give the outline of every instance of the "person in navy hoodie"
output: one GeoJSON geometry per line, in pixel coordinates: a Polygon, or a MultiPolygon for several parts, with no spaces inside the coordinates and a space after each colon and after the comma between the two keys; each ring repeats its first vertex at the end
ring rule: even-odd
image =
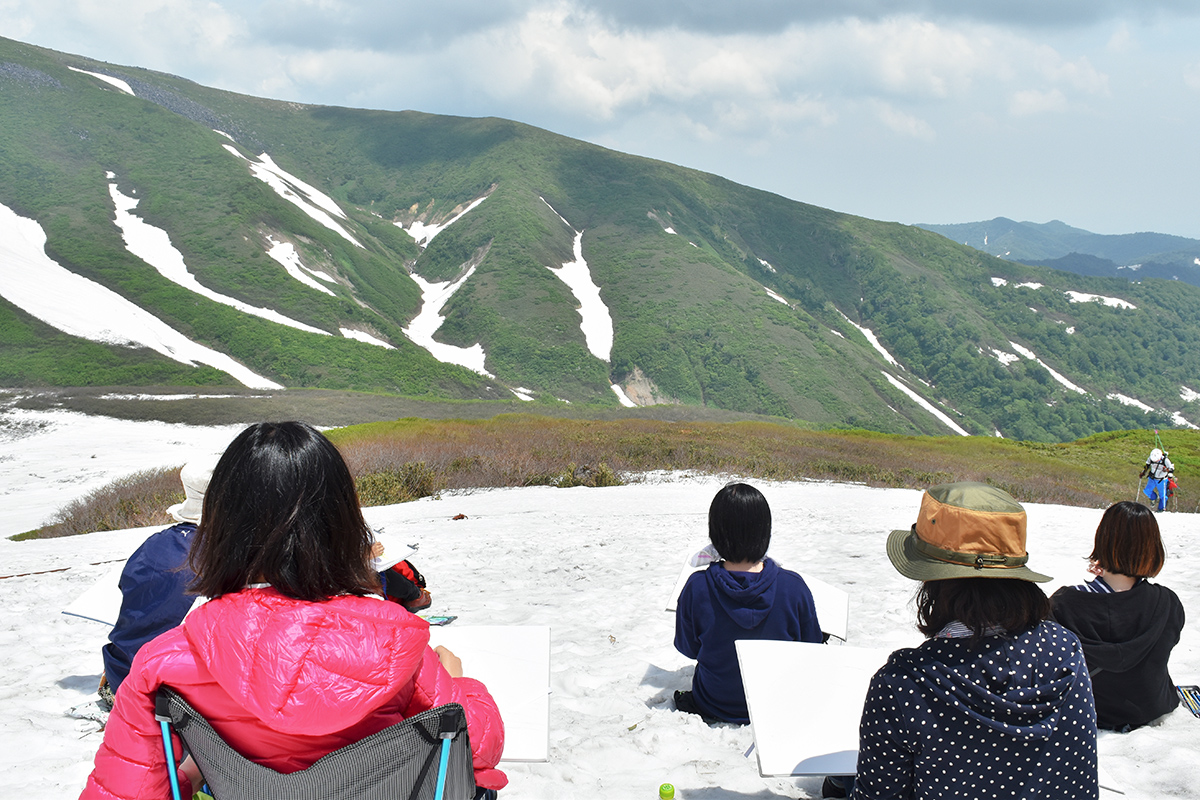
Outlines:
{"type": "MultiPolygon", "coordinates": [[[[910,529],[893,531],[887,541],[887,555],[901,575],[923,582],[917,596],[918,629],[928,638],[920,647],[896,650],[871,681],[861,719],[857,774],[849,795],[856,800],[927,798],[1090,800],[1098,798],[1096,718],[1090,679],[1081,644],[1074,634],[1050,620],[1050,602],[1037,584],[1051,579],[1027,568],[1026,512],[1008,493],[987,484],[964,482],[931,487],[923,495],[918,520],[910,529]]],[[[846,796],[827,790],[823,796],[846,796]]]]}
{"type": "Polygon", "coordinates": [[[710,505],[708,520],[710,542],[723,559],[691,575],[681,592],[676,611],[675,647],[684,655],[697,660],[691,691],[675,691],[674,699],[677,710],[700,715],[707,720],[748,724],[749,716],[734,642],[743,638],[821,643],[822,637],[811,592],[800,574],[783,569],[766,555],[771,537],[771,512],[765,497],[756,489],[744,483],[731,483],[719,491],[710,505]]]}
{"type": "Polygon", "coordinates": [[[104,669],[99,690],[103,702],[110,708],[116,691],[124,680],[139,649],[149,641],[180,623],[197,598],[186,591],[196,576],[186,565],[192,536],[197,529],[206,492],[217,455],[191,461],[180,470],[180,479],[185,491],[185,502],[167,508],[167,512],[178,523],[151,535],[129,558],[119,579],[122,601],[118,618],[102,651],[104,669]]]}

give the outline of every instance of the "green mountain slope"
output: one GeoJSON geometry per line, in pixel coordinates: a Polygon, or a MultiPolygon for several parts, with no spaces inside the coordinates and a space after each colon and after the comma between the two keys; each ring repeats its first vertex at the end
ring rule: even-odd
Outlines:
{"type": "MultiPolygon", "coordinates": [[[[1013,264],[920,229],[842,215],[670,164],[629,156],[514,122],[299,105],[237,95],[151,71],[108,65],[0,39],[0,203],[41,225],[53,261],[137,304],[188,337],[283,385],[357,389],[434,398],[512,398],[511,389],[539,403],[618,404],[612,383],[641,403],[673,402],[799,419],[816,426],[859,427],[898,433],[944,434],[950,431],[1064,441],[1099,431],[1172,424],[1172,415],[1191,415],[1185,389],[1197,383],[1200,290],[1177,283],[1117,281],[1013,264]],[[273,311],[327,336],[253,316],[168,279],[125,247],[108,184],[139,201],[134,213],[164,233],[205,290],[273,311]],[[429,283],[463,281],[441,309],[435,341],[462,354],[479,344],[485,357],[481,372],[443,362],[406,335],[424,306],[414,275],[429,283]],[[612,321],[612,351],[597,355],[575,294],[553,270],[572,260],[578,235],[583,258],[612,321]],[[324,222],[260,180],[264,154],[293,178],[289,191],[304,196],[300,181],[332,199],[324,222]],[[280,243],[293,245],[306,283],[294,278],[267,252],[280,243]],[[1124,300],[1129,307],[1073,301],[1068,291],[1124,300]],[[452,221],[428,241],[411,236],[452,221]],[[123,79],[132,96],[104,78],[123,79]],[[392,348],[348,338],[344,330],[392,348]]],[[[0,382],[6,385],[130,383],[233,383],[231,376],[210,367],[190,367],[150,350],[81,340],[57,331],[6,300],[0,300],[0,382]]]]}

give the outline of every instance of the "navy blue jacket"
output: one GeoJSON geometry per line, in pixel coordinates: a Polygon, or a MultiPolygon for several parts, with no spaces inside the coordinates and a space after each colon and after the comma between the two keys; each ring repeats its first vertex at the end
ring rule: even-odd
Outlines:
{"type": "Polygon", "coordinates": [[[102,648],[105,675],[114,692],[128,674],[133,658],[145,643],[180,624],[196,598],[185,591],[196,576],[186,565],[192,535],[197,527],[192,523],[180,523],[150,536],[127,561],[119,581],[122,597],[122,604],[118,619],[109,636],[109,643],[102,648]]]}
{"type": "Polygon", "coordinates": [[[728,572],[721,561],[691,575],[680,595],[676,611],[675,647],[684,655],[697,660],[692,686],[693,698],[702,712],[709,717],[744,724],[750,722],[734,643],[738,640],[771,640],[821,642],[822,636],[810,590],[799,574],[781,568],[768,557],[760,573],[728,572]]]}
{"type": "Polygon", "coordinates": [[[1049,620],[1017,637],[990,636],[972,650],[969,638],[933,638],[916,648],[896,650],[872,679],[862,716],[854,800],[936,798],[1072,800],[1098,798],[1096,723],[1091,684],[1080,643],[1074,634],[1049,620]]]}

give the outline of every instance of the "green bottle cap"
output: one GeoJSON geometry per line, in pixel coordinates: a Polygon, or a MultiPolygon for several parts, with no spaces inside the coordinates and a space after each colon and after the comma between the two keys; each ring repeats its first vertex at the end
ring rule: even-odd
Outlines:
{"type": "Polygon", "coordinates": [[[659,789],[659,796],[660,800],[672,800],[675,796],[675,789],[673,785],[669,783],[663,783],[659,789]]]}

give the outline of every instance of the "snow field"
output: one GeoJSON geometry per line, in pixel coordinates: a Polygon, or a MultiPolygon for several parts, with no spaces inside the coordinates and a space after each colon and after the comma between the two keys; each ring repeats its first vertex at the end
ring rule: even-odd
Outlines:
{"type": "MultiPolygon", "coordinates": [[[[366,511],[368,520],[404,541],[422,544],[413,560],[428,577],[434,600],[430,613],[458,614],[456,624],[551,625],[550,761],[543,763],[505,763],[508,798],[650,798],[662,782],[672,782],[682,798],[819,797],[820,778],[765,779],[758,776],[755,759],[743,757],[753,741],[750,727],[714,726],[672,710],[671,692],[688,687],[693,665],[673,649],[673,616],[663,610],[684,556],[705,540],[706,508],[725,477],[681,477],[672,483],[668,474],[658,482],[599,489],[542,487],[478,491],[366,511]]],[[[95,690],[105,629],[98,624],[62,616],[58,611],[112,566],[92,563],[126,556],[146,534],[133,532],[20,543],[0,541],[3,575],[69,567],[63,571],[0,580],[0,637],[7,680],[0,690],[6,709],[0,725],[0,787],[29,800],[73,797],[81,787],[100,738],[89,725],[60,715],[95,690]]],[[[888,530],[907,527],[916,517],[920,492],[824,483],[755,483],[770,501],[774,517],[773,558],[850,592],[850,644],[895,648],[919,642],[911,602],[917,585],[894,572],[883,550],[888,530]]],[[[1158,726],[1101,737],[1100,751],[1105,770],[1133,799],[1192,795],[1200,772],[1193,755],[1200,743],[1200,722],[1180,708],[1158,726]]],[[[1028,505],[1031,566],[1066,584],[1080,582],[1100,510],[1028,505]]],[[[1197,515],[1159,514],[1169,557],[1160,581],[1178,591],[1186,607],[1196,607],[1200,566],[1183,555],[1200,530],[1197,515]]],[[[1200,634],[1193,624],[1174,651],[1171,670],[1178,683],[1200,682],[1200,634]]]]}

